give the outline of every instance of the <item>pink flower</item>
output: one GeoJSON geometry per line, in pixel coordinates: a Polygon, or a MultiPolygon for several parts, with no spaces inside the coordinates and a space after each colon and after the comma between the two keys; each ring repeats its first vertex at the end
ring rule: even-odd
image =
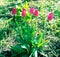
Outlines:
{"type": "Polygon", "coordinates": [[[30,8],[30,13],[33,14],[34,12],[34,8],[30,8]]]}
{"type": "Polygon", "coordinates": [[[37,8],[34,12],[34,16],[38,16],[39,13],[37,8]]]}
{"type": "Polygon", "coordinates": [[[22,16],[25,17],[26,15],[26,9],[23,8],[22,12],[22,16]]]}
{"type": "Polygon", "coordinates": [[[48,15],[48,20],[52,20],[54,16],[55,15],[51,12],[49,12],[48,15]]]}
{"type": "Polygon", "coordinates": [[[12,8],[12,14],[15,15],[16,13],[16,8],[12,8]]]}

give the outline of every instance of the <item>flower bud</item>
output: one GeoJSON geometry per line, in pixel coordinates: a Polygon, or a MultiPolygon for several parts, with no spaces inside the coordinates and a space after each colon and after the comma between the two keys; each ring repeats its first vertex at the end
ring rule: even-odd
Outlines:
{"type": "Polygon", "coordinates": [[[16,13],[16,8],[12,8],[12,14],[15,15],[16,13]]]}
{"type": "Polygon", "coordinates": [[[33,14],[34,12],[34,8],[30,8],[30,13],[33,14]]]}
{"type": "Polygon", "coordinates": [[[22,12],[22,16],[25,17],[26,15],[26,9],[23,9],[22,12]]]}
{"type": "Polygon", "coordinates": [[[34,12],[34,16],[38,16],[39,13],[37,8],[34,12]]]}
{"type": "Polygon", "coordinates": [[[49,12],[48,15],[48,20],[52,20],[54,16],[55,15],[51,12],[49,12]]]}

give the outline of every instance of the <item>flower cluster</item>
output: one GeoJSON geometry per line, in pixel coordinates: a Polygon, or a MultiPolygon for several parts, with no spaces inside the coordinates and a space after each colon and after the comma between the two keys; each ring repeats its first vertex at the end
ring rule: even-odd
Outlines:
{"type": "MultiPolygon", "coordinates": [[[[37,17],[38,15],[38,9],[30,8],[30,13],[37,17]]],[[[22,11],[22,16],[25,17],[26,15],[27,10],[23,8],[22,11]]]]}
{"type": "Polygon", "coordinates": [[[38,13],[38,9],[30,8],[30,13],[33,14],[35,15],[33,16],[38,16],[39,12],[38,13]]]}
{"type": "MultiPolygon", "coordinates": [[[[39,14],[39,13],[38,9],[34,9],[33,7],[31,8],[30,8],[29,12],[35,16],[37,17],[39,14]]],[[[47,16],[48,20],[52,20],[54,16],[55,15],[51,12],[48,13],[48,18],[47,16]]],[[[22,11],[22,16],[25,17],[27,13],[27,10],[23,8],[22,11]]],[[[16,8],[12,8],[12,14],[15,15],[17,11],[16,12],[16,8]]]]}

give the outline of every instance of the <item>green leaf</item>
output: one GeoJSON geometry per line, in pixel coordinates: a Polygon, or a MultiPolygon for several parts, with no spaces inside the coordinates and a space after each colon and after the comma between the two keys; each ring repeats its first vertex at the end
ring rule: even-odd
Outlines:
{"type": "Polygon", "coordinates": [[[37,50],[34,48],[33,48],[31,53],[29,57],[31,57],[35,54],[33,53],[37,50]]]}
{"type": "Polygon", "coordinates": [[[21,45],[21,48],[26,49],[29,54],[30,46],[27,44],[23,44],[25,45],[21,45]]]}
{"type": "Polygon", "coordinates": [[[38,41],[38,46],[42,41],[42,37],[43,39],[44,35],[42,32],[41,35],[38,41]]]}
{"type": "Polygon", "coordinates": [[[38,45],[38,47],[42,46],[48,42],[50,40],[46,40],[44,41],[38,45]]]}
{"type": "Polygon", "coordinates": [[[21,48],[21,45],[17,45],[10,48],[15,52],[20,53],[25,53],[27,51],[25,49],[21,48]]]}
{"type": "Polygon", "coordinates": [[[25,53],[27,50],[27,53],[29,53],[30,47],[28,44],[18,44],[15,46],[11,47],[11,48],[14,52],[21,53],[25,53]]]}

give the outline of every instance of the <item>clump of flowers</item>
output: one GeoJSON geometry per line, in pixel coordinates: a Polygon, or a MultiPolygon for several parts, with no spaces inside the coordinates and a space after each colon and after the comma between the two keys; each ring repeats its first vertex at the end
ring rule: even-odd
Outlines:
{"type": "MultiPolygon", "coordinates": [[[[30,13],[37,17],[39,14],[39,13],[38,9],[34,9],[32,6],[29,11],[30,11],[30,13]]],[[[48,15],[48,20],[52,20],[54,17],[54,16],[53,12],[49,12],[48,15]]],[[[26,17],[27,13],[27,11],[24,7],[22,10],[22,16],[25,17],[26,17]]],[[[12,8],[12,14],[15,15],[17,11],[16,8],[12,8]]]]}
{"type": "Polygon", "coordinates": [[[39,13],[38,10],[39,9],[30,8],[30,13],[37,17],[39,13]]]}
{"type": "MultiPolygon", "coordinates": [[[[31,8],[30,9],[30,13],[37,17],[39,14],[39,13],[38,9],[34,9],[33,7],[31,8]]],[[[54,17],[54,16],[53,12],[49,12],[47,18],[48,16],[48,20],[52,20],[54,17]]],[[[22,10],[22,16],[25,17],[26,17],[27,13],[27,11],[24,7],[22,10]]],[[[16,8],[12,8],[12,14],[15,15],[17,11],[16,8]]]]}
{"type": "MultiPolygon", "coordinates": [[[[32,14],[37,17],[39,14],[38,9],[34,9],[33,7],[29,9],[31,14],[32,14]]],[[[26,17],[28,11],[24,8],[22,10],[22,14],[20,14],[24,17],[26,17]]],[[[12,8],[12,14],[15,15],[17,11],[16,8],[12,8]]]]}

